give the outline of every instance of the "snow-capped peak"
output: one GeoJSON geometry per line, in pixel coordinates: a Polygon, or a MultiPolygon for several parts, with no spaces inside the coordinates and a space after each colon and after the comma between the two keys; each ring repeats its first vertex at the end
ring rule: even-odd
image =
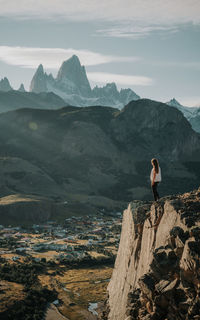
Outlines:
{"type": "Polygon", "coordinates": [[[168,105],[176,107],[179,106],[183,106],[174,98],[172,99],[168,102],[167,103],[168,105]]]}

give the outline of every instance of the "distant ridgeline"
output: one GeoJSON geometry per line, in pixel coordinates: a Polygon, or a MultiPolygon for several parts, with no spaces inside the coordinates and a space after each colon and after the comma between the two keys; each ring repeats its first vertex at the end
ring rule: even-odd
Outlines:
{"type": "MultiPolygon", "coordinates": [[[[108,83],[102,87],[95,86],[92,90],[86,73],[85,67],[81,65],[79,59],[75,54],[71,58],[63,62],[55,78],[50,74],[45,73],[43,67],[40,63],[32,79],[30,86],[30,92],[26,92],[22,83],[18,90],[14,91],[6,77],[0,80],[0,112],[3,112],[25,107],[31,108],[54,109],[69,105],[72,106],[107,106],[121,109],[131,101],[135,101],[141,98],[130,88],[118,90],[115,83],[108,83]]],[[[200,132],[200,107],[195,107],[191,108],[182,106],[179,102],[173,99],[166,103],[180,110],[189,121],[195,131],[200,132]]]]}
{"type": "Polygon", "coordinates": [[[42,65],[39,66],[31,82],[30,91],[37,93],[44,92],[53,92],[61,97],[65,100],[68,105],[77,106],[92,106],[96,105],[103,106],[109,106],[121,108],[125,105],[132,100],[137,100],[141,98],[131,89],[121,89],[120,93],[118,90],[115,83],[107,83],[104,87],[100,88],[96,86],[94,89],[91,89],[90,84],[87,77],[86,71],[84,66],[81,66],[78,56],[73,55],[71,58],[63,62],[59,70],[56,78],[53,77],[52,74],[47,75],[44,71],[42,65]]]}
{"type": "MultiPolygon", "coordinates": [[[[1,197],[5,197],[11,194],[30,195],[55,201],[65,204],[65,211],[69,213],[86,214],[103,208],[112,211],[124,208],[128,202],[134,199],[152,199],[149,180],[149,175],[151,168],[150,160],[154,157],[158,158],[162,168],[163,180],[159,188],[161,195],[167,195],[191,190],[199,186],[200,176],[200,135],[192,130],[191,126],[180,111],[165,104],[145,99],[141,99],[136,101],[132,101],[121,110],[107,107],[66,107],[56,110],[22,109],[0,114],[0,187],[1,197]]],[[[1,200],[0,205],[4,206],[4,212],[6,216],[6,207],[11,203],[1,200]]],[[[41,211],[47,209],[42,201],[41,211]]],[[[34,210],[31,210],[32,214],[30,220],[34,220],[34,210]]],[[[55,218],[59,218],[59,214],[57,209],[55,218]]],[[[31,203],[36,204],[36,199],[31,203]]],[[[12,216],[12,210],[8,210],[12,216]]]]}

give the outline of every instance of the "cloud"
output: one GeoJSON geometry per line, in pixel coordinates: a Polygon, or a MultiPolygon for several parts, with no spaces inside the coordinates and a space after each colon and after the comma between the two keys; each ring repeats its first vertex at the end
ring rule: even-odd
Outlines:
{"type": "Polygon", "coordinates": [[[67,49],[59,48],[45,48],[23,47],[0,46],[0,60],[8,64],[15,65],[27,68],[31,68],[35,69],[38,65],[42,63],[45,68],[50,69],[58,69],[63,61],[67,60],[69,58],[74,54],[78,56],[82,64],[86,66],[91,66],[115,62],[135,62],[141,59],[137,57],[124,57],[120,56],[104,55],[96,52],[85,50],[76,50],[71,48],[67,49]]]}
{"type": "Polygon", "coordinates": [[[126,75],[109,73],[99,72],[88,72],[87,75],[89,79],[89,80],[100,83],[105,83],[110,82],[108,83],[114,82],[117,84],[121,85],[148,86],[153,85],[154,81],[151,78],[143,76],[138,76],[126,75]]]}
{"type": "Polygon", "coordinates": [[[150,65],[157,66],[166,68],[171,67],[181,68],[196,69],[200,69],[200,61],[153,61],[149,62],[147,61],[143,63],[145,63],[152,64],[150,65]]]}
{"type": "Polygon", "coordinates": [[[200,1],[198,0],[149,0],[100,0],[44,0],[35,2],[35,0],[20,0],[16,1],[8,0],[0,0],[0,17],[7,17],[21,19],[43,19],[59,21],[89,21],[104,23],[104,28],[99,28],[98,34],[111,37],[137,38],[144,37],[154,32],[164,33],[169,32],[176,32],[182,26],[186,24],[200,24],[200,1]]]}
{"type": "Polygon", "coordinates": [[[44,0],[35,2],[35,0],[20,0],[16,1],[8,0],[0,0],[1,16],[16,16],[25,18],[34,17],[51,18],[56,17],[85,21],[91,20],[124,21],[146,21],[157,24],[157,23],[183,23],[187,22],[200,23],[200,18],[199,12],[200,6],[200,2],[197,0],[148,0],[150,1],[144,0],[108,0],[57,0],[44,0]]]}
{"type": "Polygon", "coordinates": [[[153,25],[145,26],[140,25],[136,26],[129,25],[129,23],[125,23],[127,24],[123,24],[116,26],[108,28],[102,29],[97,30],[97,33],[102,36],[114,37],[123,38],[129,38],[136,39],[140,38],[145,37],[154,32],[155,33],[159,34],[168,33],[173,33],[177,32],[180,28],[176,25],[170,26],[153,25]]]}
{"type": "Polygon", "coordinates": [[[177,32],[182,25],[189,24],[200,24],[200,1],[198,0],[149,0],[100,0],[44,0],[35,2],[35,0],[20,0],[16,1],[8,0],[0,0],[0,17],[7,17],[19,19],[43,19],[59,21],[82,21],[99,22],[104,24],[104,28],[99,28],[97,34],[109,37],[119,37],[136,39],[141,37],[145,37],[154,32],[160,33],[173,32],[177,32]]]}

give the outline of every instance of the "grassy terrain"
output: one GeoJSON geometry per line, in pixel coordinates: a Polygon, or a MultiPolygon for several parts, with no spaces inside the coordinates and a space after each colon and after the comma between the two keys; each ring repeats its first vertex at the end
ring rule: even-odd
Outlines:
{"type": "Polygon", "coordinates": [[[51,302],[56,299],[59,299],[58,311],[69,320],[93,320],[97,318],[88,311],[89,303],[103,301],[106,297],[106,289],[112,273],[112,266],[107,266],[103,265],[93,266],[87,265],[83,267],[78,265],[74,268],[59,263],[52,266],[47,263],[36,263],[32,264],[22,260],[21,262],[16,263],[12,261],[9,263],[2,263],[0,273],[0,319],[12,319],[13,315],[16,314],[16,319],[25,320],[41,318],[43,314],[48,301],[51,302]],[[33,313],[36,309],[36,314],[33,313]]]}
{"type": "Polygon", "coordinates": [[[62,300],[63,304],[58,307],[59,311],[65,316],[71,320],[84,320],[88,319],[91,314],[87,311],[89,302],[99,302],[104,300],[106,296],[106,289],[110,278],[112,273],[112,267],[102,266],[97,268],[98,267],[75,269],[65,270],[65,268],[61,269],[62,274],[53,276],[54,270],[49,270],[48,275],[40,275],[39,279],[42,286],[46,286],[50,289],[55,288],[58,293],[58,298],[62,300]]]}
{"type": "Polygon", "coordinates": [[[26,293],[23,291],[24,287],[22,284],[19,284],[17,283],[4,280],[3,280],[1,281],[0,282],[0,302],[1,300],[0,307],[0,313],[5,311],[10,307],[17,301],[19,301],[24,300],[26,293]]]}

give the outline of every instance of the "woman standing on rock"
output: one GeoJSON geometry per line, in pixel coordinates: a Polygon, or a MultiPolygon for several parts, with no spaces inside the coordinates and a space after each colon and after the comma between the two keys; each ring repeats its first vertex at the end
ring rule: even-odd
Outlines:
{"type": "Polygon", "coordinates": [[[153,167],[151,171],[151,173],[150,177],[152,189],[154,197],[154,199],[156,202],[159,198],[159,195],[157,189],[157,187],[159,183],[161,180],[161,170],[159,166],[158,160],[155,158],[154,157],[151,161],[151,163],[153,167]]]}

